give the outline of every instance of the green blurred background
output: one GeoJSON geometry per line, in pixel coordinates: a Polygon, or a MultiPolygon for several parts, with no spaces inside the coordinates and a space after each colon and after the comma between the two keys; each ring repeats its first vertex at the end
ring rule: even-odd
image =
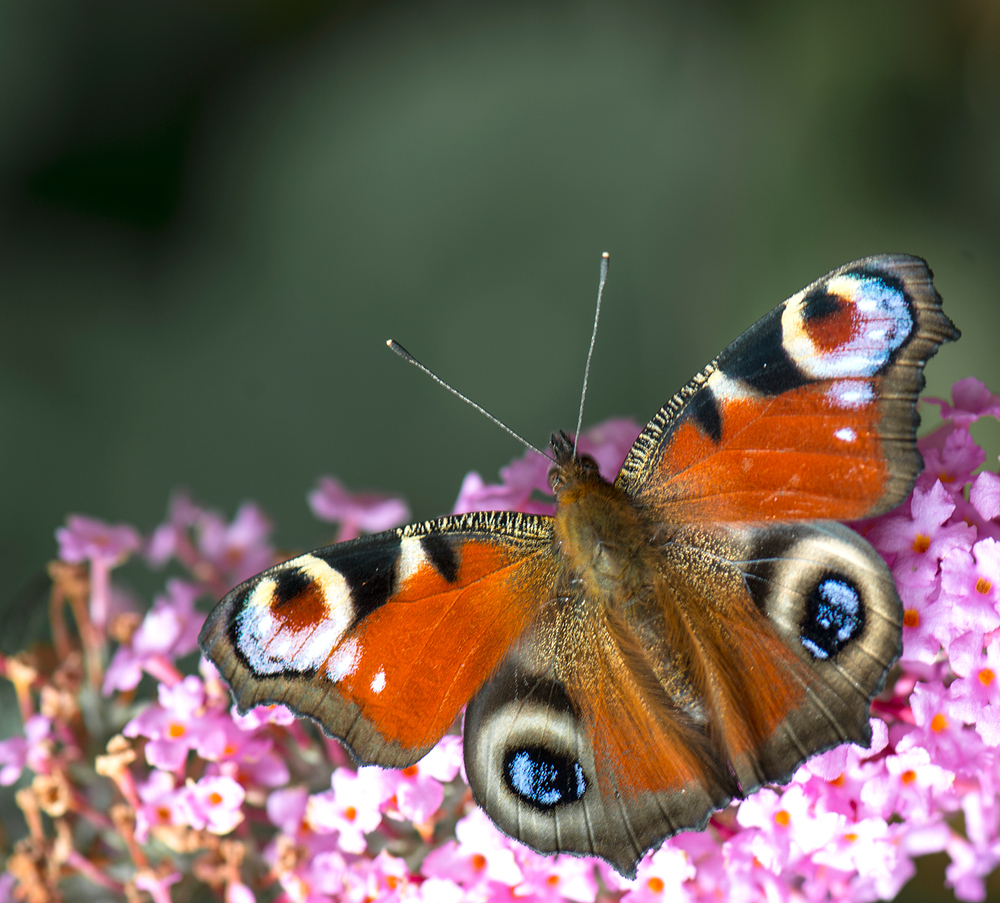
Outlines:
{"type": "Polygon", "coordinates": [[[836,265],[873,252],[903,251],[927,257],[963,340],[944,349],[928,370],[928,391],[944,395],[954,380],[973,373],[999,390],[1000,280],[1000,6],[991,0],[436,3],[80,2],[4,3],[0,21],[0,599],[15,600],[54,553],[53,529],[72,511],[152,529],[178,486],[230,514],[242,500],[257,499],[273,517],[279,546],[302,549],[327,541],[332,531],[309,514],[304,495],[320,474],[405,495],[418,518],[446,512],[469,468],[489,478],[521,449],[506,436],[385,351],[390,335],[537,445],[574,422],[602,250],[612,253],[612,270],[593,369],[586,423],[624,414],[643,421],[730,340],[775,304],[836,265]]]}

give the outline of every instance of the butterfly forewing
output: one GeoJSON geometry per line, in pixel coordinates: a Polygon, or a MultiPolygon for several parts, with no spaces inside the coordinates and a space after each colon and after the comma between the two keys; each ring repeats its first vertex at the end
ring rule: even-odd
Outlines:
{"type": "Polygon", "coordinates": [[[343,740],[360,761],[399,768],[419,760],[440,738],[527,625],[551,577],[549,573],[550,518],[500,512],[462,515],[393,530],[321,549],[273,567],[232,590],[210,616],[201,633],[200,644],[232,688],[241,712],[260,704],[281,703],[319,722],[326,732],[343,740]]]}
{"type": "Polygon", "coordinates": [[[802,290],[750,328],[660,410],[644,429],[624,462],[616,484],[672,522],[857,519],[891,510],[907,495],[921,464],[915,445],[916,398],[923,385],[923,366],[941,344],[959,335],[943,312],[926,263],[918,258],[895,255],[868,258],[844,266],[802,290]]]}

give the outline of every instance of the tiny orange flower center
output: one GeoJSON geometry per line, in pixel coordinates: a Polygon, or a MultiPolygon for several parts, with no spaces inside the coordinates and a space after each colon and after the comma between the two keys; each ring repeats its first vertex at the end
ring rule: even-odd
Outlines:
{"type": "Polygon", "coordinates": [[[912,547],[914,551],[921,554],[927,551],[930,545],[930,537],[924,534],[918,533],[914,539],[912,547]]]}
{"type": "Polygon", "coordinates": [[[665,884],[662,878],[654,876],[647,880],[647,886],[650,891],[654,893],[662,893],[665,888],[665,884]]]}
{"type": "Polygon", "coordinates": [[[939,480],[943,483],[950,483],[954,481],[954,476],[942,471],[939,475],[939,480]]]}
{"type": "Polygon", "coordinates": [[[558,886],[560,880],[558,875],[554,874],[550,874],[546,879],[546,884],[551,887],[555,887],[558,886]]]}
{"type": "Polygon", "coordinates": [[[475,871],[481,871],[486,868],[487,862],[486,857],[479,853],[477,853],[472,856],[471,863],[475,871]]]}
{"type": "Polygon", "coordinates": [[[849,843],[855,843],[858,839],[858,834],[850,832],[843,836],[844,840],[849,843]]]}
{"type": "Polygon", "coordinates": [[[916,780],[917,776],[915,770],[909,769],[901,773],[900,777],[903,784],[908,784],[912,783],[916,780]]]}
{"type": "Polygon", "coordinates": [[[186,729],[183,724],[174,722],[169,725],[167,733],[171,739],[176,739],[182,737],[186,733],[186,729]]]}
{"type": "Polygon", "coordinates": [[[937,713],[933,718],[930,725],[932,730],[936,732],[940,732],[946,729],[947,725],[947,721],[943,714],[937,713]]]}
{"type": "Polygon", "coordinates": [[[161,806],[156,809],[156,813],[159,820],[165,821],[169,819],[171,814],[171,810],[165,806],[161,806]]]}
{"type": "Polygon", "coordinates": [[[989,686],[995,678],[995,672],[989,668],[984,668],[979,671],[978,678],[984,686],[989,686]]]}
{"type": "Polygon", "coordinates": [[[790,822],[790,813],[786,810],[781,810],[777,811],[774,817],[774,821],[781,827],[787,827],[790,822]]]}
{"type": "Polygon", "coordinates": [[[219,805],[224,801],[222,796],[219,792],[215,791],[209,795],[208,800],[211,805],[215,806],[219,805]]]}
{"type": "Polygon", "coordinates": [[[415,764],[410,766],[403,769],[402,774],[406,777],[415,777],[419,772],[418,766],[415,764]]]}
{"type": "Polygon", "coordinates": [[[909,628],[917,628],[920,624],[920,614],[914,609],[905,609],[903,617],[903,626],[909,628]]]}
{"type": "Polygon", "coordinates": [[[981,576],[977,581],[975,587],[977,592],[984,595],[989,593],[992,588],[992,582],[981,576]]]}
{"type": "Polygon", "coordinates": [[[398,887],[401,883],[399,877],[394,875],[389,875],[386,879],[386,883],[388,888],[392,890],[398,887]]]}
{"type": "Polygon", "coordinates": [[[226,756],[234,756],[237,751],[237,746],[232,743],[228,743],[223,750],[223,754],[226,756]]]}
{"type": "Polygon", "coordinates": [[[835,778],[827,782],[832,786],[843,787],[846,782],[843,773],[841,773],[835,778]]]}
{"type": "Polygon", "coordinates": [[[353,822],[357,817],[357,811],[356,807],[352,806],[347,806],[344,812],[345,817],[348,821],[353,822]]]}

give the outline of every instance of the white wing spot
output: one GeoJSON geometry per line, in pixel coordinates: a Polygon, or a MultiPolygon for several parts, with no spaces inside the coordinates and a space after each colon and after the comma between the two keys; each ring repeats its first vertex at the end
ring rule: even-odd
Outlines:
{"type": "Polygon", "coordinates": [[[728,402],[739,401],[754,397],[754,393],[744,382],[728,377],[722,370],[715,370],[706,381],[705,385],[710,388],[717,399],[728,402]]]}
{"type": "Polygon", "coordinates": [[[856,380],[842,380],[833,383],[828,390],[827,396],[832,403],[839,407],[851,409],[858,409],[871,402],[874,397],[873,386],[866,381],[856,380]]]}
{"type": "Polygon", "coordinates": [[[840,440],[846,442],[852,442],[856,440],[857,436],[856,432],[853,429],[845,427],[838,430],[834,433],[835,437],[840,440]]]}
{"type": "Polygon", "coordinates": [[[400,553],[396,566],[396,574],[399,585],[403,586],[421,567],[427,560],[426,554],[418,537],[409,536],[401,538],[400,553]]]}
{"type": "Polygon", "coordinates": [[[361,658],[361,649],[358,640],[353,637],[346,641],[330,656],[327,666],[327,676],[334,682],[338,682],[353,674],[356,670],[361,658]]]}
{"type": "Polygon", "coordinates": [[[386,682],[386,677],[384,669],[380,669],[375,675],[371,681],[370,688],[373,693],[377,695],[385,688],[386,682]]]}

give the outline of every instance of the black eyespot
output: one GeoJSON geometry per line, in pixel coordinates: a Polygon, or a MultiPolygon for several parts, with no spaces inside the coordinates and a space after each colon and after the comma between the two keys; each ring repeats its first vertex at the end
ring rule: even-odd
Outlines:
{"type": "Polygon", "coordinates": [[[313,578],[298,568],[287,568],[278,571],[273,578],[275,582],[272,602],[272,606],[276,611],[293,600],[300,602],[302,598],[309,591],[313,583],[313,578]]]}
{"type": "Polygon", "coordinates": [[[802,319],[807,322],[824,319],[837,313],[844,307],[846,302],[839,296],[828,293],[825,287],[815,290],[803,299],[801,313],[802,319]]]}
{"type": "Polygon", "coordinates": [[[588,787],[582,766],[578,762],[539,747],[508,750],[504,758],[504,776],[509,787],[517,796],[536,809],[549,810],[558,805],[575,802],[582,798],[588,787]]]}
{"type": "Polygon", "coordinates": [[[807,599],[803,622],[800,626],[800,639],[804,647],[816,658],[825,660],[835,655],[851,642],[864,628],[864,609],[861,597],[856,587],[848,580],[839,576],[827,576],[820,580],[807,599]]]}

